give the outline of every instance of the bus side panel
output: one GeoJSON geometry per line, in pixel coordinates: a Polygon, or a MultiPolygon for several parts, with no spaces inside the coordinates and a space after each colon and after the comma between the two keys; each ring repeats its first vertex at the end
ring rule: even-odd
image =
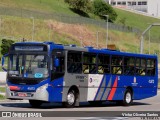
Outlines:
{"type": "Polygon", "coordinates": [[[63,90],[63,100],[61,101],[66,101],[67,94],[70,88],[74,86],[78,88],[79,92],[79,100],[80,102],[84,102],[87,101],[87,91],[88,87],[87,89],[88,83],[88,74],[80,74],[72,73],[74,74],[70,73],[66,73],[64,77],[64,81],[65,79],[64,84],[65,82],[64,86],[65,86],[63,90]]]}
{"type": "Polygon", "coordinates": [[[126,88],[119,88],[117,87],[115,94],[113,98],[113,100],[122,100],[124,96],[124,93],[126,88]]]}
{"type": "Polygon", "coordinates": [[[48,88],[49,96],[49,101],[52,102],[62,102],[62,98],[63,86],[63,82],[64,78],[62,78],[64,77],[53,80],[50,84],[48,88]]]}
{"type": "Polygon", "coordinates": [[[137,79],[137,81],[139,89],[139,99],[142,99],[155,96],[157,93],[157,83],[158,79],[157,78],[153,76],[154,77],[150,76],[151,77],[145,76],[138,76],[137,79]]]}

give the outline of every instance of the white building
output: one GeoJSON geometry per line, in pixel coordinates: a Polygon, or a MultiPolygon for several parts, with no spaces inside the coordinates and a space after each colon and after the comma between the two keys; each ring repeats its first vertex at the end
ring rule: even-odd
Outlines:
{"type": "Polygon", "coordinates": [[[149,14],[156,17],[160,17],[160,0],[148,0],[148,14],[149,14]]]}
{"type": "Polygon", "coordinates": [[[111,5],[113,6],[120,7],[126,9],[124,8],[128,9],[140,11],[148,13],[148,14],[156,17],[160,17],[160,0],[104,0],[107,2],[111,5]]]}

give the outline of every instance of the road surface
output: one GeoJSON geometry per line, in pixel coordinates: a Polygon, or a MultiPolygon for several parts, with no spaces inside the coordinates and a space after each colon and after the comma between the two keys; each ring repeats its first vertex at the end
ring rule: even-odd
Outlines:
{"type": "MultiPolygon", "coordinates": [[[[59,117],[56,119],[79,120],[85,120],[99,119],[112,119],[109,117],[100,117],[103,116],[105,114],[111,114],[117,111],[121,111],[119,112],[126,111],[124,112],[132,111],[136,112],[137,111],[143,111],[141,112],[148,111],[160,111],[160,89],[158,92],[158,95],[154,97],[142,100],[136,101],[135,100],[132,106],[127,107],[116,105],[114,102],[112,103],[107,102],[105,103],[101,106],[96,107],[92,106],[87,103],[81,103],[80,107],[72,108],[64,108],[59,104],[47,103],[43,104],[41,108],[33,108],[29,105],[28,101],[11,101],[9,100],[0,102],[0,111],[8,111],[17,112],[15,111],[22,112],[27,112],[25,111],[32,112],[45,112],[49,115],[59,117]],[[74,115],[77,115],[78,113],[78,118],[76,117],[74,115]],[[108,112],[111,111],[112,111],[112,113],[108,112]],[[72,115],[74,116],[75,117],[72,117],[72,115]],[[97,118],[95,117],[99,117],[97,118]],[[67,116],[69,117],[66,117],[67,116]]],[[[113,120],[130,119],[128,120],[136,119],[138,118],[130,117],[125,117],[119,116],[121,117],[117,117],[113,120]]],[[[44,119],[42,118],[38,118],[38,120],[44,119]]],[[[4,118],[0,118],[1,119],[7,120],[4,118]]],[[[46,118],[49,119],[51,119],[51,117],[46,118]]],[[[37,118],[32,118],[33,120],[37,118]]],[[[26,118],[27,120],[30,118],[26,118]]],[[[17,119],[15,118],[14,118],[15,120],[17,119]]],[[[160,120],[160,118],[158,119],[160,120]]],[[[53,120],[53,117],[52,119],[53,120]]]]}

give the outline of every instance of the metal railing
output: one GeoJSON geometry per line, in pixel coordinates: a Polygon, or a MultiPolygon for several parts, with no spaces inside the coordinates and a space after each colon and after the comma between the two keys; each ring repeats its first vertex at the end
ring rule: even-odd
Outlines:
{"type": "MultiPolygon", "coordinates": [[[[97,20],[96,20],[89,18],[77,16],[71,16],[63,14],[51,13],[47,13],[38,11],[28,10],[20,8],[12,8],[5,6],[1,6],[0,9],[0,15],[5,15],[16,16],[29,18],[33,17],[39,19],[53,19],[61,22],[73,24],[90,24],[99,26],[103,28],[106,28],[106,23],[105,21],[97,20]]],[[[140,31],[139,29],[131,27],[129,27],[117,24],[111,23],[108,24],[108,29],[121,31],[124,32],[130,32],[139,33],[140,31]]]]}

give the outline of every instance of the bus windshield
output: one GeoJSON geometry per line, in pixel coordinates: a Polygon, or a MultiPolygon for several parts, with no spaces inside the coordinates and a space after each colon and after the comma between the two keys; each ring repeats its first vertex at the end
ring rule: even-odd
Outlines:
{"type": "Polygon", "coordinates": [[[10,55],[9,60],[9,76],[12,77],[17,77],[34,78],[44,78],[48,77],[49,73],[48,72],[48,57],[45,55],[10,55]]]}

